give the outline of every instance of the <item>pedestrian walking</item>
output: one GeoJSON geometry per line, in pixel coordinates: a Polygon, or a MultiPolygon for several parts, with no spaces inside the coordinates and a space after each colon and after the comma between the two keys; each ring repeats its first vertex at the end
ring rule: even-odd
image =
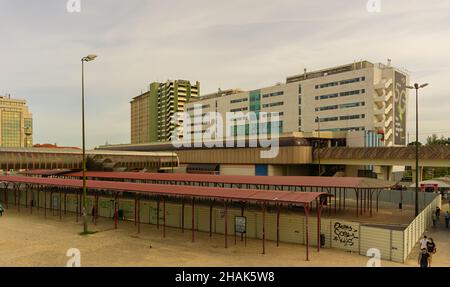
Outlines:
{"type": "Polygon", "coordinates": [[[436,216],[439,221],[440,213],[441,209],[438,207],[436,207],[436,216]]]}
{"type": "Polygon", "coordinates": [[[422,249],[419,255],[418,263],[420,267],[429,267],[430,256],[425,247],[424,249],[422,249]]]}
{"type": "Polygon", "coordinates": [[[447,229],[449,226],[450,217],[450,213],[448,210],[445,215],[445,223],[447,229]]]}
{"type": "Polygon", "coordinates": [[[436,245],[431,237],[430,237],[427,243],[427,251],[429,255],[429,267],[431,267],[432,259],[433,256],[436,252],[436,245]]]}
{"type": "Polygon", "coordinates": [[[0,216],[2,216],[3,215],[4,209],[1,203],[0,206],[0,216]]]}
{"type": "Polygon", "coordinates": [[[422,239],[420,241],[420,250],[427,249],[427,246],[428,240],[426,235],[424,235],[422,239]]]}
{"type": "Polygon", "coordinates": [[[432,221],[433,227],[436,227],[437,219],[437,217],[435,213],[433,213],[432,216],[432,221]]]}
{"type": "Polygon", "coordinates": [[[92,216],[92,222],[94,222],[94,221],[97,217],[98,213],[97,206],[94,204],[92,208],[91,214],[92,216]]]}

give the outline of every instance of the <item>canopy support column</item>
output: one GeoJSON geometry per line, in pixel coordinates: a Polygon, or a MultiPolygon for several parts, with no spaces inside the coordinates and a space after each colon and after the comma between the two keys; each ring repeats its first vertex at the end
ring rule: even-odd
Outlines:
{"type": "Polygon", "coordinates": [[[78,214],[79,208],[79,200],[78,189],[76,189],[76,222],[78,222],[79,212],[78,214]]]}
{"type": "Polygon", "coordinates": [[[68,213],[67,212],[67,191],[68,190],[64,189],[64,214],[68,213]]]}
{"type": "Polygon", "coordinates": [[[192,236],[192,242],[194,242],[195,238],[195,219],[194,215],[195,203],[194,204],[195,200],[193,196],[192,199],[192,203],[191,218],[192,216],[191,220],[192,236]]]}
{"type": "Polygon", "coordinates": [[[355,189],[356,201],[356,217],[359,217],[359,190],[357,189],[355,189]]]}
{"type": "Polygon", "coordinates": [[[346,189],[344,186],[343,193],[343,210],[347,209],[346,208],[346,189]]]}
{"type": "Polygon", "coordinates": [[[33,185],[31,185],[29,186],[31,193],[30,209],[30,214],[32,214],[33,206],[35,204],[34,199],[34,194],[33,185]]]}
{"type": "Polygon", "coordinates": [[[215,201],[211,201],[209,209],[209,236],[212,237],[212,219],[213,203],[215,201]]]}
{"type": "Polygon", "coordinates": [[[18,198],[17,205],[18,209],[18,212],[20,212],[21,198],[20,185],[19,184],[17,188],[18,198]]]}
{"type": "Polygon", "coordinates": [[[59,189],[59,198],[58,202],[59,212],[59,219],[62,220],[62,192],[61,188],[57,188],[59,189]]]}
{"type": "Polygon", "coordinates": [[[25,188],[25,207],[28,208],[28,186],[26,183],[25,188]]]}
{"type": "Polygon", "coordinates": [[[306,250],[306,261],[309,261],[309,204],[305,204],[304,206],[305,216],[305,224],[306,224],[305,228],[305,232],[306,250]]]}
{"type": "Polygon", "coordinates": [[[137,226],[137,194],[135,194],[134,207],[134,225],[137,226]]]}
{"type": "Polygon", "coordinates": [[[376,205],[376,210],[378,213],[379,209],[379,198],[380,190],[377,190],[376,205]]]}
{"type": "Polygon", "coordinates": [[[7,183],[5,184],[4,195],[4,200],[6,208],[9,208],[8,201],[8,188],[9,184],[7,183]]]}
{"type": "Polygon", "coordinates": [[[94,205],[95,207],[93,216],[94,221],[94,225],[98,224],[97,223],[97,219],[99,212],[99,197],[98,192],[95,192],[94,201],[94,205]]]}
{"type": "Polygon", "coordinates": [[[224,200],[224,234],[225,244],[225,248],[229,247],[228,246],[228,241],[227,243],[228,236],[227,223],[227,219],[228,209],[227,202],[228,201],[224,200]]]}
{"type": "Polygon", "coordinates": [[[319,204],[317,212],[318,212],[317,223],[317,252],[320,252],[321,244],[320,238],[321,234],[321,213],[323,205],[323,201],[319,196],[319,204]]]}
{"type": "Polygon", "coordinates": [[[266,209],[266,202],[264,202],[263,205],[262,224],[262,254],[265,254],[265,225],[266,209]]]}
{"type": "Polygon", "coordinates": [[[141,201],[140,197],[138,195],[138,206],[137,204],[138,212],[137,218],[138,224],[138,233],[140,233],[140,226],[141,220],[140,222],[141,214],[141,205],[140,201],[141,201]]]}
{"type": "MultiPolygon", "coordinates": [[[[241,202],[241,212],[240,216],[243,217],[244,217],[245,206],[245,202],[241,202]]],[[[241,234],[241,242],[242,242],[244,238],[244,234],[242,232],[241,234]]]]}
{"type": "Polygon", "coordinates": [[[166,200],[164,195],[163,197],[163,238],[165,238],[166,234],[165,230],[166,224],[166,200]]]}
{"type": "Polygon", "coordinates": [[[37,210],[39,213],[40,205],[40,187],[38,184],[37,189],[37,210]]]}
{"type": "Polygon", "coordinates": [[[185,213],[185,199],[186,198],[182,197],[182,204],[181,219],[181,225],[182,233],[184,233],[184,229],[185,213]]]}
{"type": "MultiPolygon", "coordinates": [[[[47,214],[47,207],[46,202],[47,204],[46,195],[46,191],[43,192],[44,196],[44,215],[46,218],[47,214]]],[[[77,220],[78,222],[78,218],[77,216],[77,220]]]]}
{"type": "Polygon", "coordinates": [[[280,220],[280,208],[281,204],[277,204],[277,210],[276,225],[277,225],[276,228],[277,245],[277,247],[279,246],[280,236],[279,228],[280,220]]]}
{"type": "Polygon", "coordinates": [[[157,201],[157,229],[159,230],[160,213],[160,196],[156,197],[158,198],[157,201]]]}
{"type": "Polygon", "coordinates": [[[337,189],[335,186],[334,191],[334,213],[338,212],[337,211],[337,189]]]}
{"type": "Polygon", "coordinates": [[[114,228],[117,229],[118,227],[118,204],[119,206],[118,199],[118,193],[116,193],[114,203],[114,228]]]}

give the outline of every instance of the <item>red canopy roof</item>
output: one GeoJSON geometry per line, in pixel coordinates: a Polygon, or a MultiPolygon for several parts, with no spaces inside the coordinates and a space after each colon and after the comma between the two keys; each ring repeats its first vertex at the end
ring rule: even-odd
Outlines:
{"type": "MultiPolygon", "coordinates": [[[[237,184],[272,185],[297,186],[306,187],[325,187],[358,188],[388,188],[394,185],[394,183],[382,180],[358,177],[330,177],[308,176],[252,176],[230,175],[191,174],[181,173],[154,173],[132,172],[102,172],[90,171],[86,173],[88,177],[94,178],[115,179],[148,180],[158,180],[175,181],[220,183],[237,184]]],[[[65,176],[82,177],[81,171],[64,174],[65,176]]]]}
{"type": "MultiPolygon", "coordinates": [[[[172,196],[184,196],[223,199],[245,201],[263,201],[305,205],[310,203],[320,196],[329,194],[320,192],[302,192],[280,191],[273,191],[249,189],[210,187],[153,184],[103,181],[87,180],[87,187],[90,189],[118,191],[123,191],[142,194],[150,194],[172,196]]],[[[29,184],[38,184],[52,186],[82,188],[82,180],[74,179],[46,178],[41,178],[22,176],[0,176],[0,182],[5,182],[29,184]]]]}
{"type": "Polygon", "coordinates": [[[49,170],[43,169],[36,169],[34,170],[27,170],[19,172],[19,174],[30,175],[50,176],[54,175],[58,175],[66,173],[73,172],[73,170],[71,169],[53,169],[49,170]]]}

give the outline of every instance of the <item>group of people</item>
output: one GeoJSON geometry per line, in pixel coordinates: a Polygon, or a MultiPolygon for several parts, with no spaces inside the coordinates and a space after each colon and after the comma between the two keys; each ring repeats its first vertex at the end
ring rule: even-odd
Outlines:
{"type": "Polygon", "coordinates": [[[420,267],[431,267],[432,260],[432,256],[436,253],[436,245],[433,240],[432,238],[427,238],[427,236],[424,236],[420,241],[420,247],[421,251],[419,255],[418,264],[419,262],[420,267]]]}
{"type": "MultiPolygon", "coordinates": [[[[437,206],[435,212],[433,212],[432,217],[433,228],[434,226],[435,228],[438,222],[439,222],[440,218],[441,209],[438,207],[437,206]]],[[[450,211],[446,211],[445,215],[444,216],[445,224],[446,228],[449,228],[450,218],[450,211]]]]}

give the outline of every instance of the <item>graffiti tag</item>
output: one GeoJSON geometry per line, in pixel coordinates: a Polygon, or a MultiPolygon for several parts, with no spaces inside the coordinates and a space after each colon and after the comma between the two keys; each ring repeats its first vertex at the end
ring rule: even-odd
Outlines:
{"type": "Polygon", "coordinates": [[[354,240],[359,238],[358,235],[358,230],[350,225],[342,224],[340,222],[336,222],[334,225],[334,232],[333,230],[334,235],[333,240],[339,242],[345,246],[352,246],[355,244],[354,240]]]}

